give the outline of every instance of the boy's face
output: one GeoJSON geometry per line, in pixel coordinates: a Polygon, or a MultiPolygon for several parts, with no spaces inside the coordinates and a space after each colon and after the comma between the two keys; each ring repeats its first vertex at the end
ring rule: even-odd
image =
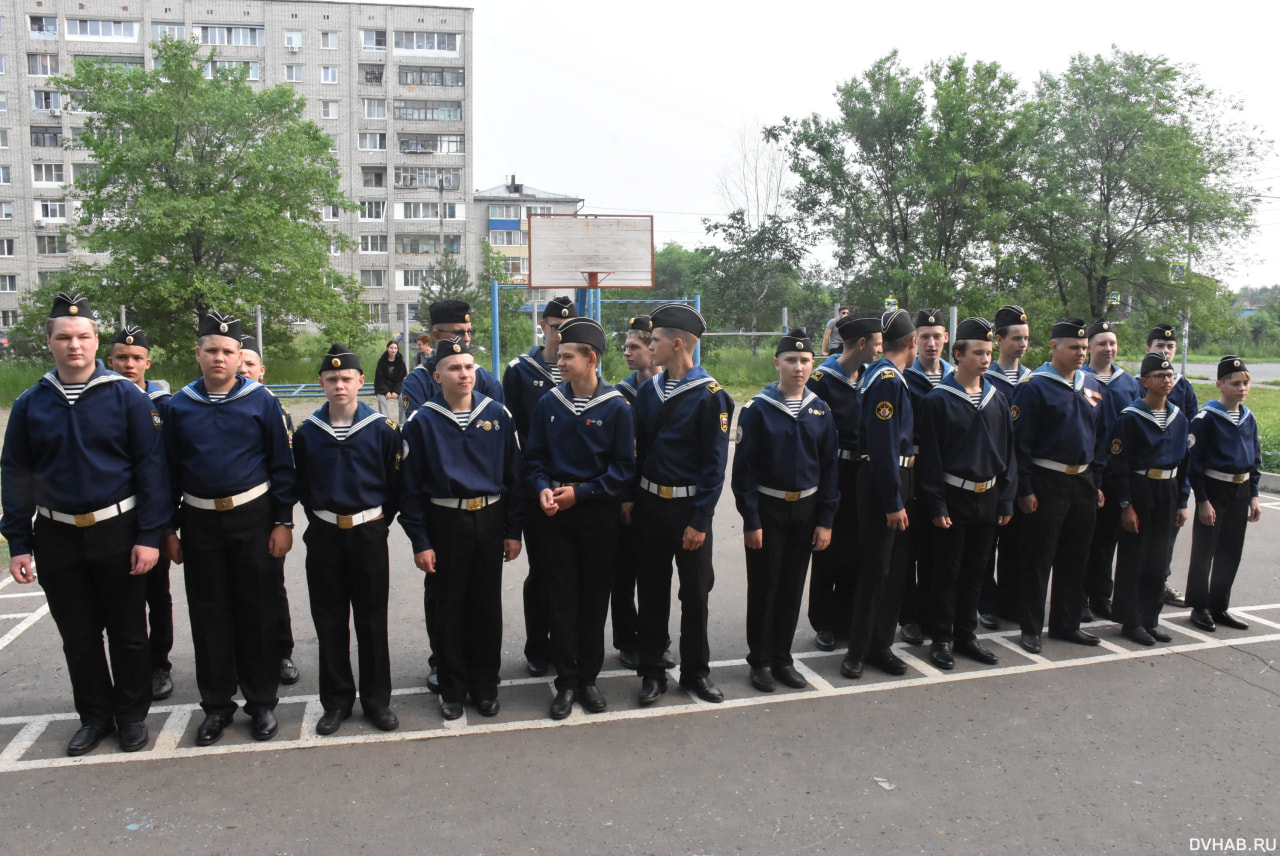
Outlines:
{"type": "Polygon", "coordinates": [[[966,350],[963,354],[953,355],[956,362],[956,370],[971,376],[980,376],[985,373],[990,366],[992,358],[993,346],[991,342],[986,340],[969,340],[966,350]]]}
{"type": "Polygon", "coordinates": [[[1145,390],[1152,391],[1167,397],[1174,387],[1174,373],[1170,368],[1153,372],[1139,378],[1140,383],[1145,390]]]}
{"type": "Polygon", "coordinates": [[[197,361],[206,383],[222,384],[234,378],[240,366],[241,349],[239,340],[230,337],[218,335],[207,335],[200,340],[197,352],[197,361]]]}
{"type": "Polygon", "coordinates": [[[813,355],[807,352],[796,352],[792,353],[785,353],[775,358],[775,367],[778,371],[780,380],[798,384],[802,386],[807,383],[813,369],[813,355]]]}
{"type": "Polygon", "coordinates": [[[1172,363],[1174,359],[1177,349],[1177,344],[1176,340],[1167,338],[1161,339],[1154,339],[1149,343],[1148,348],[1149,352],[1161,354],[1164,358],[1172,363]]]}
{"type": "Polygon", "coordinates": [[[1054,339],[1050,340],[1051,362],[1055,369],[1062,371],[1074,371],[1081,368],[1090,349],[1088,340],[1083,338],[1072,338],[1070,339],[1054,339]]]}
{"type": "Polygon", "coordinates": [[[595,375],[595,365],[590,357],[582,353],[577,347],[567,346],[560,349],[557,354],[557,365],[564,380],[570,382],[580,382],[586,380],[595,375]]]}
{"type": "Polygon", "coordinates": [[[1108,366],[1114,359],[1118,350],[1118,342],[1115,333],[1100,333],[1089,339],[1090,364],[1096,366],[1108,366]]]}
{"type": "Polygon", "coordinates": [[[653,353],[648,345],[636,333],[629,333],[624,344],[624,355],[628,368],[633,371],[650,368],[653,364],[653,353]]]}
{"type": "Polygon", "coordinates": [[[1250,388],[1250,378],[1247,372],[1236,372],[1217,381],[1222,403],[1232,406],[1241,403],[1247,398],[1250,388]]]}
{"type": "Polygon", "coordinates": [[[265,368],[261,357],[257,352],[246,349],[241,349],[241,360],[238,371],[240,375],[255,381],[261,382],[265,374],[265,368]]]}
{"type": "Polygon", "coordinates": [[[653,332],[650,347],[653,356],[653,360],[656,365],[665,366],[670,362],[674,360],[677,349],[678,338],[670,335],[665,328],[656,328],[653,332]]]}
{"type": "Polygon", "coordinates": [[[356,369],[341,369],[322,372],[320,376],[320,382],[325,396],[331,405],[345,406],[356,400],[358,393],[364,382],[364,374],[356,369]]]}
{"type": "Polygon", "coordinates": [[[436,368],[432,376],[441,386],[446,395],[456,396],[469,394],[474,386],[475,376],[475,364],[474,357],[470,354],[460,354],[437,360],[436,368]]]}
{"type": "Polygon", "coordinates": [[[949,339],[949,333],[945,327],[937,326],[925,326],[917,329],[917,347],[919,355],[930,361],[936,360],[943,354],[943,347],[949,339]]]}
{"type": "Polygon", "coordinates": [[[63,316],[54,319],[51,332],[47,338],[46,342],[59,370],[72,371],[85,368],[94,364],[98,340],[95,323],[88,318],[81,317],[63,316]]]}
{"type": "Polygon", "coordinates": [[[859,339],[852,349],[858,362],[863,363],[871,363],[878,359],[883,353],[883,334],[878,332],[871,334],[867,337],[859,339]]]}
{"type": "Polygon", "coordinates": [[[145,373],[150,367],[149,351],[145,348],[135,345],[128,345],[117,343],[111,345],[111,352],[107,362],[109,368],[141,387],[145,382],[145,373]]]}
{"type": "Polygon", "coordinates": [[[1023,324],[1009,325],[1005,335],[997,337],[997,342],[999,346],[1001,357],[1010,357],[1020,359],[1025,355],[1029,347],[1029,325],[1023,324]]]}

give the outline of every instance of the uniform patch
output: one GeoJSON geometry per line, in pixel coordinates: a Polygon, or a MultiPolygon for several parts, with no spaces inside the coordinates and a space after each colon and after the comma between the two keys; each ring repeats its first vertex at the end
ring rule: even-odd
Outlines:
{"type": "Polygon", "coordinates": [[[878,418],[882,420],[887,420],[891,419],[894,413],[893,405],[887,401],[881,401],[876,407],[875,411],[878,418]]]}
{"type": "Polygon", "coordinates": [[[824,375],[822,371],[816,371],[811,374],[811,379],[817,381],[821,381],[824,375]]]}
{"type": "Polygon", "coordinates": [[[892,369],[885,368],[882,372],[880,377],[883,379],[892,379],[896,377],[896,372],[892,369]]]}
{"type": "Polygon", "coordinates": [[[743,430],[741,426],[738,426],[735,431],[734,442],[739,445],[742,441],[743,435],[743,430]]]}
{"type": "Polygon", "coordinates": [[[724,388],[717,382],[713,380],[706,387],[708,392],[714,394],[723,391],[724,388]]]}
{"type": "Polygon", "coordinates": [[[388,418],[386,421],[387,425],[394,430],[397,426],[396,423],[392,420],[388,418]]]}
{"type": "Polygon", "coordinates": [[[1016,422],[1020,415],[1020,410],[1019,406],[1015,404],[1011,406],[1010,410],[1011,416],[1011,420],[1016,422]]]}
{"type": "Polygon", "coordinates": [[[1111,445],[1110,454],[1114,456],[1119,455],[1122,451],[1122,442],[1120,438],[1114,438],[1111,445]]]}
{"type": "Polygon", "coordinates": [[[722,433],[728,433],[729,425],[729,414],[726,412],[720,412],[720,424],[722,433]]]}
{"type": "Polygon", "coordinates": [[[742,409],[747,409],[751,407],[754,402],[754,398],[746,402],[742,407],[744,408],[742,409]]]}
{"type": "Polygon", "coordinates": [[[163,426],[163,422],[157,410],[152,410],[151,413],[152,422],[156,430],[162,430],[163,426]]]}
{"type": "Polygon", "coordinates": [[[1196,435],[1189,433],[1187,439],[1187,445],[1188,449],[1192,448],[1196,443],[1196,435]]]}

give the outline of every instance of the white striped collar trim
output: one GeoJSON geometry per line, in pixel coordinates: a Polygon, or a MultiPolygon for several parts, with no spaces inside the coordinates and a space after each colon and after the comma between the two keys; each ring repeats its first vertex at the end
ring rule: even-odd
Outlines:
{"type": "Polygon", "coordinates": [[[975,405],[970,394],[953,381],[954,373],[944,378],[935,388],[944,390],[954,395],[979,410],[984,409],[994,396],[996,391],[993,385],[984,379],[981,400],[975,405]]]}
{"type": "Polygon", "coordinates": [[[263,386],[255,381],[249,381],[234,395],[229,393],[223,398],[217,401],[210,400],[195,389],[195,381],[182,388],[179,392],[201,403],[212,405],[221,405],[246,395],[263,386]]]}
{"type": "Polygon", "coordinates": [[[1208,412],[1212,413],[1225,422],[1233,426],[1239,426],[1245,424],[1246,420],[1253,417],[1252,412],[1245,404],[1241,403],[1240,408],[1239,422],[1232,421],[1228,413],[1217,400],[1211,400],[1204,405],[1197,417],[1198,418],[1208,412]]]}
{"type": "Polygon", "coordinates": [[[800,403],[800,413],[793,413],[785,399],[780,399],[766,394],[763,390],[755,395],[754,399],[763,401],[768,403],[785,413],[790,417],[798,421],[800,416],[812,401],[818,398],[812,391],[806,389],[800,403]]]}
{"type": "MultiPolygon", "coordinates": [[[[128,380],[122,376],[111,373],[106,373],[95,377],[91,377],[84,385],[80,393],[81,396],[90,389],[103,383],[128,380]]],[[[55,371],[51,370],[42,377],[49,380],[61,395],[68,401],[65,390],[55,371]]]]}
{"type": "Polygon", "coordinates": [[[709,376],[688,381],[682,378],[670,395],[666,395],[662,382],[665,377],[666,372],[658,372],[650,381],[661,402],[665,402],[686,391],[713,383],[715,379],[709,376]]]}
{"type": "Polygon", "coordinates": [[[361,429],[371,424],[385,419],[384,415],[374,412],[348,427],[345,438],[339,438],[337,433],[333,426],[313,413],[304,420],[304,424],[308,422],[315,424],[325,431],[336,440],[340,442],[353,436],[361,429]]]}
{"type": "MultiPolygon", "coordinates": [[[[460,430],[466,430],[457,423],[456,414],[451,410],[432,401],[430,401],[421,406],[435,411],[445,416],[449,423],[460,430]]],[[[476,422],[476,416],[494,400],[473,392],[473,398],[478,398],[480,402],[475,404],[470,412],[467,428],[476,422]]]]}
{"type": "Polygon", "coordinates": [[[891,370],[897,377],[900,382],[906,385],[906,380],[902,370],[898,369],[896,365],[890,363],[875,369],[876,363],[867,367],[859,384],[859,392],[865,392],[873,381],[880,377],[884,370],[891,370]]]}
{"type": "Polygon", "coordinates": [[[520,355],[517,359],[524,362],[532,367],[554,383],[556,379],[544,362],[527,353],[520,355]]]}
{"type": "Polygon", "coordinates": [[[1037,377],[1044,377],[1070,387],[1077,392],[1083,390],[1086,373],[1083,367],[1075,371],[1073,382],[1068,382],[1050,363],[1046,362],[1036,369],[1030,372],[1028,376],[1037,377]]]}
{"type": "Polygon", "coordinates": [[[813,371],[821,371],[824,379],[829,377],[835,379],[856,390],[859,384],[856,382],[842,370],[834,370],[829,367],[825,368],[819,367],[813,371]]]}
{"type": "Polygon", "coordinates": [[[1150,409],[1143,403],[1136,402],[1125,407],[1120,413],[1132,413],[1150,422],[1164,431],[1172,424],[1176,415],[1180,410],[1172,401],[1166,400],[1166,407],[1167,413],[1165,425],[1161,425],[1150,409]]]}
{"type": "MultiPolygon", "coordinates": [[[[623,398],[622,394],[615,388],[601,394],[597,389],[597,394],[593,395],[583,406],[583,412],[612,398],[623,398]]],[[[571,398],[565,395],[560,386],[552,388],[551,392],[574,416],[579,414],[571,398]]]]}

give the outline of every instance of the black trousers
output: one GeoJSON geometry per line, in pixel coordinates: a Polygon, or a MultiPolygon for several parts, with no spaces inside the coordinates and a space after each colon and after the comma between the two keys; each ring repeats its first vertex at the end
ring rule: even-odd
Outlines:
{"type": "Polygon", "coordinates": [[[811,627],[817,632],[829,631],[839,638],[847,638],[849,618],[852,612],[853,591],[862,559],[858,531],[856,479],[859,462],[842,460],[839,463],[838,481],[840,500],[833,523],[831,542],[826,550],[812,553],[809,592],[808,616],[811,627]]]}
{"type": "Polygon", "coordinates": [[[917,520],[916,525],[934,529],[928,541],[933,553],[919,557],[920,564],[928,562],[931,566],[925,597],[927,619],[925,628],[934,642],[968,641],[976,638],[978,605],[984,572],[995,537],[998,498],[995,490],[979,494],[948,485],[944,491],[952,526],[945,529],[934,526],[932,521],[917,520]]]}
{"type": "Polygon", "coordinates": [[[613,647],[620,651],[638,651],[639,641],[639,624],[636,603],[637,574],[639,566],[640,541],[637,526],[633,523],[619,526],[613,583],[610,601],[610,606],[613,640],[613,647]]]}
{"type": "Polygon", "coordinates": [[[557,673],[556,689],[578,689],[581,685],[594,684],[602,668],[604,656],[604,632],[613,577],[610,559],[616,554],[620,527],[619,503],[611,500],[577,505],[548,517],[540,510],[535,512],[545,518],[541,523],[549,560],[546,566],[545,587],[550,609],[550,641],[552,657],[557,673]]]}
{"type": "Polygon", "coordinates": [[[1048,624],[1050,633],[1065,633],[1078,630],[1085,597],[1084,588],[1085,565],[1097,516],[1097,488],[1089,475],[1070,475],[1038,467],[1034,469],[1038,511],[1026,515],[1023,533],[1025,572],[1021,580],[1019,620],[1023,634],[1040,635],[1044,627],[1046,598],[1052,572],[1052,597],[1048,624]]]}
{"type": "Polygon", "coordinates": [[[511,500],[505,499],[474,512],[433,506],[428,521],[428,533],[436,554],[436,573],[426,575],[438,638],[437,654],[441,696],[446,701],[462,703],[469,693],[475,702],[497,698],[501,658],[502,618],[501,586],[505,513],[502,503],[511,500]]]}
{"type": "Polygon", "coordinates": [[[277,637],[278,563],[268,552],[269,537],[274,525],[268,498],[264,497],[226,512],[182,507],[179,513],[188,604],[195,654],[196,678],[204,711],[229,716],[238,709],[233,697],[238,686],[245,699],[245,709],[250,713],[273,709],[277,703],[279,647],[277,637]]]}
{"type": "Polygon", "coordinates": [[[702,547],[693,551],[683,549],[683,534],[692,514],[693,498],[663,499],[642,491],[637,498],[633,517],[640,540],[640,566],[637,578],[638,611],[640,626],[640,677],[665,678],[662,656],[667,647],[671,600],[672,560],[678,576],[681,611],[679,648],[681,676],[688,679],[709,676],[708,603],[715,579],[712,558],[713,534],[709,526],[702,547]]]}
{"type": "Polygon", "coordinates": [[[746,662],[754,668],[787,666],[792,664],[791,646],[798,622],[806,575],[812,548],[817,510],[817,496],[810,496],[794,502],[760,495],[759,509],[763,538],[762,549],[746,549],[747,593],[746,633],[749,651],[746,662]]]}
{"type": "Polygon", "coordinates": [[[147,640],[145,576],[130,576],[131,552],[137,536],[137,515],[132,511],[91,527],[81,528],[40,517],[35,518],[33,551],[40,583],[62,640],[75,707],[83,725],[105,726],[115,721],[128,724],[145,720],[151,703],[150,664],[147,640]],[[107,639],[104,652],[103,632],[107,639]]]}
{"type": "Polygon", "coordinates": [[[1105,483],[1102,492],[1109,498],[1103,508],[1097,510],[1097,517],[1086,564],[1085,591],[1088,603],[1100,604],[1112,599],[1114,587],[1112,570],[1118,576],[1120,567],[1115,563],[1117,547],[1121,534],[1121,510],[1117,502],[1112,500],[1105,483]]]}
{"type": "Polygon", "coordinates": [[[994,614],[1011,621],[1018,621],[1020,584],[1024,563],[1020,554],[1020,543],[1025,523],[1025,515],[1015,506],[1013,516],[1006,526],[996,528],[991,551],[986,563],[978,611],[983,614],[994,614]]]}
{"type": "Polygon", "coordinates": [[[350,625],[354,624],[358,648],[360,701],[366,710],[389,707],[392,689],[388,635],[388,604],[389,588],[388,523],[385,518],[344,530],[312,517],[304,536],[310,608],[319,643],[319,696],[323,708],[328,711],[349,709],[355,701],[357,688],[352,671],[350,652],[350,625]]]}
{"type": "Polygon", "coordinates": [[[171,670],[172,665],[168,657],[172,649],[174,632],[170,578],[171,561],[162,555],[156,564],[146,576],[146,599],[149,630],[148,635],[151,670],[171,670]]]}
{"type": "Polygon", "coordinates": [[[927,624],[929,610],[928,597],[938,546],[933,542],[936,529],[928,519],[923,503],[914,496],[906,505],[911,526],[907,534],[910,547],[910,562],[904,583],[899,619],[900,624],[927,624]]]}
{"type": "Polygon", "coordinates": [[[526,505],[525,518],[528,524],[524,532],[525,551],[529,569],[522,588],[526,638],[524,653],[527,660],[538,660],[546,662],[552,659],[551,628],[551,606],[549,600],[547,578],[549,565],[555,558],[547,543],[547,518],[535,501],[526,505]]]}
{"type": "Polygon", "coordinates": [[[1251,487],[1247,481],[1238,485],[1206,479],[1206,498],[1196,494],[1197,502],[1207,499],[1212,505],[1216,514],[1215,526],[1207,526],[1201,523],[1197,514],[1192,531],[1192,545],[1186,599],[1189,607],[1223,612],[1229,608],[1231,589],[1240,563],[1251,501],[1251,487]]]}
{"type": "Polygon", "coordinates": [[[276,565],[275,618],[275,632],[280,658],[291,657],[295,643],[292,632],[290,608],[285,580],[285,558],[273,559],[276,565]]]}
{"type": "Polygon", "coordinates": [[[1155,480],[1136,475],[1132,477],[1131,502],[1139,521],[1138,534],[1120,530],[1114,589],[1113,618],[1124,628],[1155,627],[1163,604],[1164,582],[1175,530],[1178,499],[1178,484],[1175,479],[1155,480]]]}
{"type": "MultiPolygon", "coordinates": [[[[863,661],[870,653],[886,650],[892,645],[900,612],[903,590],[911,559],[911,550],[907,533],[889,527],[868,466],[859,467],[856,482],[858,518],[863,560],[854,589],[847,659],[863,661]]],[[[913,492],[913,469],[900,468],[899,473],[900,488],[899,495],[905,504],[913,492]]],[[[923,521],[908,520],[910,526],[919,525],[923,521]]]]}

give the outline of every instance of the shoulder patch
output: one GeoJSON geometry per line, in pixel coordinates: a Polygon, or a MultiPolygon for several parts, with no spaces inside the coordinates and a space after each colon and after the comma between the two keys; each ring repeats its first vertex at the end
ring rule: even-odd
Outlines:
{"type": "Polygon", "coordinates": [[[744,410],[750,408],[754,402],[754,399],[751,399],[741,406],[744,410]]]}
{"type": "Polygon", "coordinates": [[[821,381],[824,376],[823,372],[820,370],[811,373],[811,380],[821,381]]]}
{"type": "Polygon", "coordinates": [[[1011,420],[1016,422],[1019,418],[1020,414],[1020,409],[1019,405],[1013,404],[1010,409],[1011,420]]]}
{"type": "Polygon", "coordinates": [[[881,375],[880,374],[881,379],[892,379],[896,377],[896,372],[892,369],[887,368],[882,370],[881,375]]]}
{"type": "Polygon", "coordinates": [[[714,380],[708,384],[706,388],[709,393],[714,394],[723,391],[724,388],[718,382],[714,380]]]}
{"type": "Polygon", "coordinates": [[[894,408],[891,402],[887,401],[883,401],[876,405],[876,414],[879,419],[884,420],[888,420],[892,418],[894,413],[894,408]]]}
{"type": "Polygon", "coordinates": [[[1195,446],[1197,439],[1195,433],[1188,433],[1187,442],[1187,448],[1189,449],[1195,446]]]}
{"type": "Polygon", "coordinates": [[[720,426],[722,433],[728,433],[729,425],[729,416],[728,412],[720,412],[720,426]]]}
{"type": "Polygon", "coordinates": [[[151,419],[156,430],[163,430],[163,422],[157,410],[151,410],[151,419]]]}
{"type": "Polygon", "coordinates": [[[1123,448],[1122,440],[1118,437],[1113,439],[1110,449],[1110,454],[1114,456],[1118,455],[1122,452],[1123,448]]]}
{"type": "Polygon", "coordinates": [[[518,366],[519,361],[519,357],[514,358],[507,364],[509,368],[518,366]]]}
{"type": "Polygon", "coordinates": [[[386,418],[386,423],[390,428],[395,429],[397,426],[396,422],[389,418],[386,418]]]}
{"type": "Polygon", "coordinates": [[[1018,381],[1018,383],[1026,383],[1031,381],[1035,373],[1029,372],[1022,376],[1018,381]]]}
{"type": "Polygon", "coordinates": [[[742,442],[743,434],[743,429],[740,424],[735,431],[734,440],[735,444],[739,444],[742,442]]]}

